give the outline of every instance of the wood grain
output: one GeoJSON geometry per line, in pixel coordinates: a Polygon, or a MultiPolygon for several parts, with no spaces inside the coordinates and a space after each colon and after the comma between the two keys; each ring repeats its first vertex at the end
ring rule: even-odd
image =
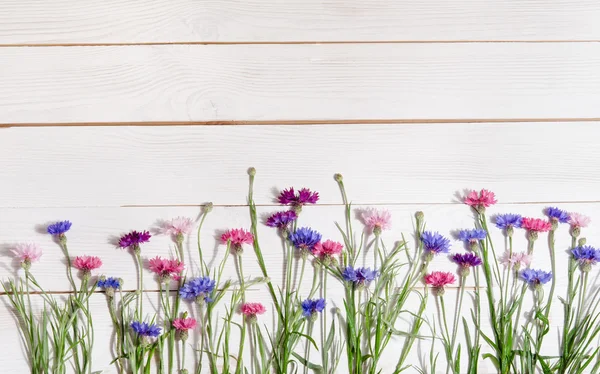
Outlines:
{"type": "Polygon", "coordinates": [[[75,0],[61,0],[50,3],[40,0],[7,0],[0,3],[0,44],[123,43],[168,42],[286,42],[309,41],[414,41],[467,40],[490,41],[521,40],[600,40],[600,28],[596,20],[600,17],[600,7],[596,1],[559,0],[550,2],[535,0],[511,0],[490,3],[473,0],[454,2],[438,0],[426,2],[392,2],[384,0],[361,1],[357,0],[319,0],[266,2],[257,0],[214,0],[201,2],[190,0],[122,0],[93,0],[82,3],[75,0]]]}
{"type": "Polygon", "coordinates": [[[597,123],[517,123],[513,124],[425,124],[390,126],[386,125],[195,127],[118,127],[20,128],[0,129],[0,207],[66,207],[144,205],[198,205],[210,201],[218,205],[240,205],[246,203],[248,183],[247,167],[257,167],[255,198],[258,204],[274,204],[277,192],[290,186],[311,188],[320,192],[321,204],[340,204],[342,199],[332,174],[342,172],[352,201],[357,204],[458,203],[456,193],[468,188],[488,188],[494,190],[503,203],[600,201],[600,176],[594,172],[600,160],[600,150],[596,145],[600,129],[597,123]]]}
{"type": "Polygon", "coordinates": [[[101,47],[5,48],[0,51],[0,124],[116,122],[251,121],[403,120],[470,119],[600,118],[600,111],[596,104],[600,96],[600,43],[560,43],[526,44],[384,44],[275,46],[271,45],[182,45],[101,47]]]}

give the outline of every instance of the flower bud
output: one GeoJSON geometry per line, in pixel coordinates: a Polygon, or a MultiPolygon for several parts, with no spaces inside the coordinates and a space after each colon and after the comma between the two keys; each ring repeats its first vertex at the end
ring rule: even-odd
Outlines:
{"type": "Polygon", "coordinates": [[[338,173],[337,172],[334,176],[335,181],[337,182],[341,182],[343,181],[343,177],[342,174],[338,173]]]}
{"type": "Polygon", "coordinates": [[[582,246],[586,245],[587,240],[586,239],[584,236],[582,239],[581,237],[578,241],[578,245],[580,246],[582,246]]]}
{"type": "Polygon", "coordinates": [[[186,369],[181,369],[180,374],[188,374],[188,370],[186,369]]]}
{"type": "Polygon", "coordinates": [[[205,212],[208,213],[212,211],[213,207],[213,203],[211,202],[210,202],[206,204],[205,203],[204,208],[205,212]]]}
{"type": "Polygon", "coordinates": [[[123,287],[124,281],[122,278],[118,278],[119,284],[119,289],[121,289],[123,287]]]}
{"type": "Polygon", "coordinates": [[[581,231],[579,227],[573,227],[571,231],[571,233],[572,237],[576,238],[579,237],[581,231]]]}
{"type": "Polygon", "coordinates": [[[337,315],[341,315],[341,309],[337,307],[336,307],[332,309],[333,314],[337,315]]]}
{"type": "Polygon", "coordinates": [[[417,211],[415,214],[416,219],[419,220],[423,220],[424,218],[424,212],[420,211],[417,211]]]}
{"type": "Polygon", "coordinates": [[[248,170],[248,174],[251,176],[255,176],[256,174],[256,169],[254,167],[250,167],[248,170]]]}

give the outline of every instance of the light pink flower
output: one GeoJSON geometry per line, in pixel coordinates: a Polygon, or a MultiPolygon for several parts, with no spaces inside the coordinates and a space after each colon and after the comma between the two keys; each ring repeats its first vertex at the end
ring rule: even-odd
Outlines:
{"type": "Polygon", "coordinates": [[[472,207],[480,213],[484,212],[486,208],[497,203],[494,193],[486,189],[482,189],[479,193],[476,191],[470,191],[464,199],[464,203],[472,207]]]}
{"type": "Polygon", "coordinates": [[[241,305],[240,309],[241,313],[247,316],[254,316],[258,315],[263,314],[267,311],[263,304],[259,303],[245,303],[241,305]]]}
{"type": "Polygon", "coordinates": [[[73,260],[72,264],[75,268],[80,270],[84,272],[89,272],[102,266],[102,262],[101,259],[95,256],[89,256],[83,255],[85,256],[78,256],[73,260]]]}
{"type": "Polygon", "coordinates": [[[388,230],[391,226],[391,215],[389,211],[385,210],[378,210],[374,208],[369,208],[362,211],[360,215],[363,222],[367,228],[371,231],[376,231],[388,230]]]}
{"type": "Polygon", "coordinates": [[[343,246],[341,243],[330,240],[327,240],[323,242],[319,242],[315,245],[312,253],[316,256],[331,256],[338,255],[343,251],[343,246]]]}
{"type": "Polygon", "coordinates": [[[521,224],[521,228],[525,229],[531,232],[546,232],[550,230],[552,226],[551,222],[543,219],[537,218],[533,218],[523,217],[521,224]]]}
{"type": "Polygon", "coordinates": [[[16,246],[10,250],[21,263],[25,263],[30,264],[38,261],[42,254],[42,251],[37,244],[31,243],[22,243],[15,245],[16,246]]]}
{"type": "Polygon", "coordinates": [[[173,323],[173,327],[179,331],[185,331],[196,328],[197,322],[194,318],[188,318],[190,317],[186,318],[179,318],[174,320],[173,323]]]}
{"type": "Polygon", "coordinates": [[[524,267],[528,267],[531,263],[531,256],[524,252],[512,252],[512,256],[507,250],[500,259],[500,263],[507,267],[512,267],[516,269],[521,269],[524,267]]]}
{"type": "Polygon", "coordinates": [[[447,285],[452,284],[456,281],[455,277],[452,273],[448,272],[435,271],[431,273],[426,275],[425,275],[424,279],[426,284],[430,285],[436,288],[442,288],[447,285]]]}
{"type": "Polygon", "coordinates": [[[190,234],[194,226],[194,222],[192,219],[185,217],[177,217],[170,220],[161,222],[160,225],[160,230],[162,234],[169,235],[178,236],[176,235],[190,234]]]}
{"type": "Polygon", "coordinates": [[[158,257],[153,258],[148,261],[148,268],[153,272],[157,274],[162,280],[171,279],[179,280],[181,272],[184,270],[184,264],[180,261],[176,259],[166,259],[162,258],[158,257]]]}
{"type": "Polygon", "coordinates": [[[584,215],[579,213],[570,213],[569,216],[570,217],[568,222],[572,228],[582,228],[586,227],[590,224],[591,220],[590,217],[584,215]]]}

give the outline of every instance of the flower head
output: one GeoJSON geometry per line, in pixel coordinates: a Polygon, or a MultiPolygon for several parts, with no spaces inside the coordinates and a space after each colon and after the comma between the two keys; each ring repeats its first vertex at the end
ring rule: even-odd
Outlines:
{"type": "Polygon", "coordinates": [[[495,225],[499,228],[505,230],[506,234],[510,237],[512,237],[515,228],[520,228],[522,224],[522,216],[517,214],[508,213],[506,214],[499,214],[495,216],[495,225]]]}
{"type": "Polygon", "coordinates": [[[307,318],[311,318],[313,321],[316,320],[318,313],[322,312],[326,305],[326,301],[322,297],[318,299],[306,299],[301,303],[302,311],[303,316],[307,318]]]}
{"type": "Polygon", "coordinates": [[[432,256],[436,254],[443,253],[448,253],[450,250],[450,240],[446,238],[437,232],[424,231],[421,235],[420,239],[423,243],[424,249],[428,252],[427,256],[432,256]]]}
{"type": "Polygon", "coordinates": [[[569,213],[556,207],[547,207],[545,210],[545,214],[550,218],[551,222],[562,223],[566,223],[568,222],[570,218],[569,213]]]}
{"type": "Polygon", "coordinates": [[[314,230],[306,227],[301,227],[303,228],[299,228],[293,232],[289,233],[288,238],[295,247],[301,251],[305,252],[311,252],[314,250],[315,246],[322,238],[321,234],[314,230]]]}
{"type": "Polygon", "coordinates": [[[158,337],[161,332],[161,328],[156,324],[149,324],[145,322],[134,321],[131,323],[131,327],[136,334],[141,337],[158,337]]]}
{"type": "Polygon", "coordinates": [[[516,272],[523,267],[528,267],[531,263],[531,256],[524,252],[513,252],[512,254],[507,250],[500,259],[500,263],[501,263],[506,267],[513,268],[516,272]]]}
{"type": "Polygon", "coordinates": [[[270,216],[266,221],[266,225],[272,227],[276,227],[283,230],[288,228],[291,223],[297,219],[297,214],[293,211],[280,211],[282,212],[277,212],[270,216]]]}
{"type": "Polygon", "coordinates": [[[459,240],[472,244],[475,243],[475,244],[480,240],[484,240],[487,236],[487,232],[483,229],[470,229],[466,230],[460,230],[458,236],[459,240]]]}
{"type": "Polygon", "coordinates": [[[319,197],[318,192],[312,192],[306,188],[300,189],[297,194],[292,186],[288,189],[284,189],[277,198],[280,204],[292,206],[297,213],[299,213],[304,205],[310,204],[314,204],[318,201],[319,197]]]}
{"type": "Polygon", "coordinates": [[[42,250],[40,248],[37,244],[29,243],[22,243],[15,245],[16,246],[10,250],[20,262],[22,267],[27,270],[30,268],[31,264],[38,261],[42,254],[42,250]]]}
{"type": "Polygon", "coordinates": [[[245,303],[240,306],[240,312],[245,316],[247,321],[253,323],[257,321],[257,315],[265,314],[266,310],[263,304],[259,303],[245,303]]]}
{"type": "Polygon", "coordinates": [[[482,265],[482,260],[476,255],[472,253],[467,253],[463,254],[454,254],[451,259],[456,263],[461,266],[461,271],[463,276],[467,276],[469,273],[470,267],[482,265]]]}
{"type": "Polygon", "coordinates": [[[96,286],[105,290],[107,297],[113,297],[115,293],[115,291],[121,289],[122,285],[122,280],[117,278],[109,277],[110,278],[102,277],[97,281],[97,282],[96,286]]]}
{"type": "Polygon", "coordinates": [[[372,270],[369,268],[362,267],[358,268],[355,268],[351,266],[348,266],[342,270],[342,277],[345,281],[353,283],[354,286],[359,288],[366,287],[379,276],[379,272],[376,270],[372,270]]]}
{"type": "Polygon", "coordinates": [[[48,226],[47,228],[47,232],[52,235],[56,236],[60,236],[63,235],[71,228],[72,224],[70,221],[66,220],[64,221],[59,221],[48,226]]]}
{"type": "Polygon", "coordinates": [[[481,214],[485,212],[485,208],[495,204],[497,201],[494,193],[488,190],[482,189],[479,193],[476,191],[470,191],[464,199],[464,203],[474,208],[477,212],[481,214]]]}
{"type": "Polygon", "coordinates": [[[143,231],[139,232],[134,230],[129,233],[122,236],[119,241],[119,247],[132,249],[135,253],[139,253],[140,249],[140,244],[148,242],[151,237],[150,233],[147,231],[143,231]]]}
{"type": "Polygon", "coordinates": [[[552,223],[548,221],[538,218],[533,218],[523,217],[521,227],[528,231],[528,236],[529,240],[537,240],[539,232],[546,232],[552,229],[552,223]]]}
{"type": "Polygon", "coordinates": [[[573,228],[577,227],[578,228],[583,228],[587,227],[590,223],[591,221],[590,217],[584,215],[579,213],[570,213],[569,216],[569,220],[568,222],[571,226],[573,228]]]}
{"type": "Polygon", "coordinates": [[[172,324],[176,331],[176,337],[179,339],[184,341],[187,340],[188,334],[188,330],[194,329],[197,325],[197,321],[193,318],[187,317],[185,318],[178,318],[174,320],[172,324]]]}
{"type": "Polygon", "coordinates": [[[452,273],[448,272],[435,271],[431,273],[426,275],[425,275],[424,279],[426,284],[432,286],[437,290],[437,294],[440,296],[444,294],[444,288],[446,285],[453,284],[456,280],[455,276],[452,273]]]}
{"type": "Polygon", "coordinates": [[[171,279],[179,280],[181,272],[184,270],[184,264],[180,261],[176,259],[166,259],[162,258],[158,257],[153,258],[148,261],[148,266],[150,270],[158,275],[161,282],[171,279]]]}
{"type": "Polygon", "coordinates": [[[89,272],[102,266],[102,262],[101,259],[95,256],[89,256],[83,255],[85,256],[76,256],[72,264],[75,268],[84,272],[89,272]]]}
{"type": "Polygon", "coordinates": [[[340,255],[343,249],[343,245],[341,243],[330,240],[326,240],[326,241],[315,244],[312,251],[313,255],[317,256],[324,264],[329,265],[336,262],[335,256],[340,255]]]}
{"type": "Polygon", "coordinates": [[[179,292],[180,297],[184,299],[196,301],[199,304],[211,302],[210,294],[212,293],[215,287],[216,282],[208,277],[199,277],[188,280],[180,289],[179,292]]]}
{"type": "Polygon", "coordinates": [[[571,250],[574,259],[578,261],[583,272],[591,270],[592,265],[594,265],[600,261],[600,250],[594,248],[590,246],[580,246],[571,250]]]}
{"type": "Polygon", "coordinates": [[[372,208],[371,208],[361,211],[361,218],[367,229],[379,236],[382,230],[388,230],[391,226],[391,215],[389,211],[385,210],[379,210],[372,208]]]}
{"type": "Polygon", "coordinates": [[[183,236],[191,233],[194,227],[194,222],[191,218],[185,217],[177,217],[170,220],[160,222],[160,232],[165,235],[170,235],[183,240],[183,236]]]}
{"type": "Polygon", "coordinates": [[[253,244],[254,239],[253,235],[249,232],[243,229],[230,229],[221,235],[221,242],[225,244],[230,243],[231,249],[234,253],[239,254],[243,253],[243,244],[253,244]]]}
{"type": "Polygon", "coordinates": [[[521,272],[521,278],[525,281],[532,286],[536,287],[540,287],[544,284],[548,282],[552,279],[552,272],[547,272],[540,270],[526,269],[521,272]]]}

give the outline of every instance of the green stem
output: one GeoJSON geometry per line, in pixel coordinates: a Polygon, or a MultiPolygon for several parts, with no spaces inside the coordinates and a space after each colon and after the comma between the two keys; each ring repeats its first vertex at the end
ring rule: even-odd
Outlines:
{"type": "MultiPolygon", "coordinates": [[[[451,339],[450,338],[449,331],[447,323],[444,299],[442,295],[438,296],[440,302],[441,310],[442,310],[441,323],[443,322],[443,327],[446,335],[447,336],[443,339],[447,341],[451,339]]],[[[448,369],[449,368],[451,368],[454,372],[454,367],[452,353],[447,350],[448,369]]]]}
{"type": "Polygon", "coordinates": [[[460,282],[460,287],[458,303],[455,309],[455,316],[453,324],[453,328],[451,340],[451,351],[454,355],[454,349],[457,336],[457,332],[460,319],[464,293],[465,289],[465,283],[466,277],[461,275],[460,282]]]}
{"type": "MultiPolygon", "coordinates": [[[[243,351],[244,347],[247,323],[242,322],[242,329],[241,333],[240,344],[238,352],[236,370],[236,374],[243,374],[243,351]]],[[[236,257],[238,265],[240,282],[242,303],[245,301],[245,285],[243,269],[242,260],[242,255],[238,255],[234,257],[236,257]]]]}
{"type": "MultiPolygon", "coordinates": [[[[328,353],[325,348],[327,332],[327,311],[324,311],[322,317],[321,340],[321,346],[322,346],[321,350],[323,370],[323,374],[328,374],[328,367],[329,369],[328,360],[328,353]]],[[[323,280],[322,297],[327,303],[327,282],[328,272],[322,268],[323,280]]],[[[308,326],[312,327],[312,323],[308,326]]],[[[308,356],[306,358],[308,361],[308,356]]]]}
{"type": "Polygon", "coordinates": [[[143,271],[142,260],[139,252],[139,248],[134,250],[134,254],[137,261],[138,268],[139,274],[139,279],[138,292],[141,292],[137,296],[138,306],[137,314],[138,318],[141,322],[143,319],[143,271]]]}

